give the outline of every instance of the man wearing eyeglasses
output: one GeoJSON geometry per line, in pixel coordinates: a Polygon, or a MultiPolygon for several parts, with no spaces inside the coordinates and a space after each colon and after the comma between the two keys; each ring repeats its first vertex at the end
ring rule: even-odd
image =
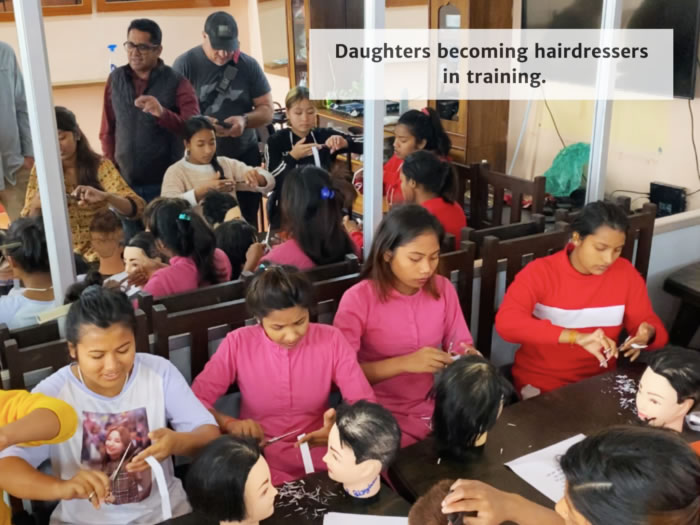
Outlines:
{"type": "MultiPolygon", "coordinates": [[[[175,60],[173,68],[189,79],[196,91],[202,112],[215,124],[217,135],[217,155],[234,158],[252,166],[261,165],[261,159],[255,129],[271,123],[273,114],[271,89],[268,81],[260,66],[254,58],[240,51],[236,20],[223,10],[211,14],[206,20],[203,35],[203,44],[189,50],[175,60]]],[[[261,193],[239,191],[237,195],[242,214],[249,223],[257,225],[257,213],[261,199],[261,193]]]]}
{"type": "MultiPolygon", "coordinates": [[[[193,88],[188,80],[160,60],[162,35],[160,28],[153,20],[138,19],[131,21],[124,46],[127,52],[128,64],[111,72],[105,88],[103,115],[100,137],[104,155],[117,165],[122,175],[136,193],[149,202],[159,195],[164,174],[168,167],[182,158],[184,151],[182,136],[184,123],[190,117],[199,114],[199,104],[193,88]]],[[[136,228],[126,223],[127,235],[133,234],[136,228]]]]}

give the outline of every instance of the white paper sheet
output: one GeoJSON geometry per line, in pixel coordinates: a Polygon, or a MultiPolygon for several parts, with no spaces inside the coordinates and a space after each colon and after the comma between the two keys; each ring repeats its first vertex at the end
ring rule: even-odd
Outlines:
{"type": "Polygon", "coordinates": [[[365,515],[338,513],[330,512],[324,518],[324,525],[408,525],[408,518],[402,517],[392,517],[365,515]]]}
{"type": "Polygon", "coordinates": [[[505,464],[519,476],[554,502],[558,501],[565,495],[565,478],[557,460],[573,445],[583,440],[586,436],[581,433],[568,439],[532,453],[526,455],[505,464]]]}
{"type": "MultiPolygon", "coordinates": [[[[310,474],[315,472],[312,458],[310,452],[310,447],[307,441],[299,446],[306,474],[310,474]]],[[[305,436],[305,433],[297,436],[297,440],[299,440],[305,436]]]]}
{"type": "Polygon", "coordinates": [[[172,518],[172,510],[167,483],[165,479],[164,472],[160,464],[153,456],[148,456],[146,461],[151,468],[155,477],[161,500],[162,507],[163,521],[166,521],[172,518]]]}

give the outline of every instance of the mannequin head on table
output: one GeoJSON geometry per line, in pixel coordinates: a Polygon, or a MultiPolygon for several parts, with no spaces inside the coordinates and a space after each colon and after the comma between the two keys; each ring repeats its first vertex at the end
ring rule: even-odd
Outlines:
{"type": "Polygon", "coordinates": [[[488,431],[495,425],[504,405],[513,393],[512,387],[495,366],[481,356],[468,355],[458,359],[438,375],[431,395],[436,400],[432,421],[433,434],[435,438],[436,451],[439,456],[459,460],[465,459],[474,448],[485,445],[488,431]]]}
{"type": "Polygon", "coordinates": [[[99,258],[99,270],[102,275],[114,275],[123,272],[125,267],[122,255],[124,243],[124,235],[122,222],[112,210],[106,208],[99,211],[94,215],[89,228],[92,248],[97,254],[99,258]]]}
{"type": "Polygon", "coordinates": [[[560,460],[561,467],[566,479],[566,494],[557,504],[556,511],[564,518],[566,525],[606,525],[614,523],[621,525],[697,525],[700,508],[700,459],[680,435],[669,430],[638,427],[613,427],[591,436],[572,446],[560,460]]]}
{"type": "Polygon", "coordinates": [[[194,510],[224,525],[254,525],[274,514],[274,501],[278,492],[270,481],[270,470],[255,440],[227,435],[214,440],[201,451],[191,466],[187,476],[186,489],[189,500],[194,510]]]}
{"type": "Polygon", "coordinates": [[[328,442],[328,450],[323,460],[328,467],[329,478],[342,484],[347,493],[356,498],[371,498],[379,492],[381,483],[379,479],[380,474],[393,460],[400,446],[401,432],[397,422],[391,413],[380,405],[364,401],[359,401],[352,405],[340,405],[336,411],[336,421],[331,430],[328,442]]]}
{"type": "Polygon", "coordinates": [[[445,479],[437,483],[418,499],[411,508],[408,518],[408,525],[463,525],[462,513],[444,514],[442,511],[442,502],[449,493],[454,481],[445,479]]]}
{"type": "Polygon", "coordinates": [[[693,409],[700,397],[700,353],[689,349],[669,347],[663,350],[652,353],[646,370],[640,380],[636,400],[636,405],[639,418],[652,426],[669,428],[681,432],[685,416],[693,409]]]}

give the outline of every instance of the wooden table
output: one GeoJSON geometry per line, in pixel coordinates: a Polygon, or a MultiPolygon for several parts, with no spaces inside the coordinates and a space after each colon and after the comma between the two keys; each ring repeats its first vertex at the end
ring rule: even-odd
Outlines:
{"type": "MultiPolygon", "coordinates": [[[[638,424],[635,409],[636,382],[646,366],[639,364],[628,369],[606,373],[534,398],[506,407],[496,425],[489,434],[485,448],[470,461],[462,464],[441,459],[439,464],[430,438],[402,450],[390,470],[389,477],[399,493],[412,502],[441,479],[476,479],[488,483],[501,490],[517,493],[542,505],[553,507],[554,503],[506,467],[504,463],[581,433],[588,435],[617,424],[638,424]]],[[[700,434],[687,430],[687,438],[692,441],[700,439],[700,434]]]]}
{"type": "MultiPolygon", "coordinates": [[[[370,515],[397,516],[407,516],[411,505],[383,483],[379,494],[370,500],[358,500],[347,495],[343,490],[341,485],[329,479],[326,472],[310,474],[301,480],[287,484],[279,489],[280,493],[275,502],[275,514],[260,524],[265,525],[292,524],[297,525],[322,525],[325,514],[331,512],[370,515]]],[[[162,525],[219,525],[202,516],[195,513],[167,521],[162,525]]]]}
{"type": "Polygon", "coordinates": [[[681,306],[670,331],[670,342],[677,345],[687,347],[690,343],[698,328],[700,316],[700,262],[679,269],[666,278],[664,284],[664,291],[681,299],[681,306]]]}

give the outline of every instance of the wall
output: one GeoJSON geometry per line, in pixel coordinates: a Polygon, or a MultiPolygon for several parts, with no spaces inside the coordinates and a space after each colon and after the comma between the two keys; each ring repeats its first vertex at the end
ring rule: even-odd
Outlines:
{"type": "MultiPolygon", "coordinates": [[[[622,189],[648,193],[650,181],[658,181],[685,187],[691,191],[700,190],[700,180],[691,138],[691,120],[688,100],[675,99],[661,102],[619,101],[614,103],[611,126],[611,136],[606,181],[606,193],[622,189]]],[[[511,174],[529,179],[546,171],[562,147],[551,118],[543,102],[535,101],[532,106],[520,152],[511,174]]],[[[551,101],[549,104],[566,146],[580,141],[590,143],[594,103],[586,101],[551,101]]],[[[524,101],[511,101],[508,140],[508,166],[510,166],[528,103],[524,101]]],[[[700,100],[690,101],[690,106],[697,117],[695,123],[696,141],[700,141],[700,100]]],[[[521,0],[514,0],[513,24],[520,28],[521,12],[521,0]]],[[[700,209],[700,192],[688,198],[688,209],[700,209]]],[[[640,206],[646,200],[643,196],[630,194],[636,201],[634,206],[640,206]]]]}

